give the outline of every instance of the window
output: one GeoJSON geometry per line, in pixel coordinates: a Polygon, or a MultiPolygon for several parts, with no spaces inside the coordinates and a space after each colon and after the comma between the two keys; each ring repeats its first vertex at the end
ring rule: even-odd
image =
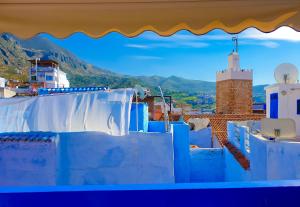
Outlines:
{"type": "Polygon", "coordinates": [[[31,80],[34,81],[36,81],[36,79],[37,81],[36,76],[31,76],[31,80]]]}
{"type": "Polygon", "coordinates": [[[297,102],[297,114],[300,115],[300,99],[298,99],[297,102]]]}
{"type": "Polygon", "coordinates": [[[46,75],[46,81],[53,81],[53,76],[46,75]]]}

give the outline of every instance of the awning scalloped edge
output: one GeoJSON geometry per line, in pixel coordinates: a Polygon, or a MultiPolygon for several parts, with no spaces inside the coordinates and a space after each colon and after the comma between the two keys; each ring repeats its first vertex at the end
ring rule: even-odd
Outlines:
{"type": "MultiPolygon", "coordinates": [[[[237,17],[231,14],[228,18],[227,14],[230,15],[228,10],[223,19],[215,19],[216,17],[212,15],[207,20],[205,14],[198,15],[194,10],[192,16],[186,11],[181,14],[182,18],[175,15],[172,10],[170,18],[168,15],[155,10],[159,16],[153,18],[149,13],[140,19],[136,19],[136,14],[141,15],[140,11],[135,14],[130,14],[127,19],[128,13],[112,13],[111,17],[109,12],[103,15],[96,10],[92,12],[90,18],[88,10],[74,15],[69,7],[64,17],[64,10],[56,13],[54,7],[49,14],[42,11],[35,13],[36,9],[26,8],[35,15],[29,16],[15,12],[21,10],[22,12],[22,7],[19,7],[17,11],[12,8],[15,13],[11,14],[9,10],[0,9],[0,33],[10,33],[20,38],[30,38],[41,33],[47,33],[59,38],[65,38],[77,32],[83,33],[93,38],[97,38],[102,37],[111,32],[117,32],[127,37],[133,37],[137,36],[145,31],[151,31],[161,36],[169,36],[181,30],[186,30],[196,35],[203,35],[215,29],[220,29],[228,33],[234,34],[239,33],[248,28],[255,28],[265,33],[273,31],[282,26],[287,26],[292,28],[297,31],[300,31],[300,3],[292,8],[283,9],[279,8],[269,11],[266,15],[261,9],[256,18],[251,18],[242,15],[241,11],[237,17]]],[[[252,16],[256,12],[250,14],[247,16],[252,16]]],[[[81,7],[78,11],[82,11],[81,7]]]]}
{"type": "Polygon", "coordinates": [[[40,34],[48,34],[56,38],[60,39],[64,39],[69,37],[77,33],[81,33],[95,39],[100,38],[115,32],[129,38],[133,38],[136,37],[145,32],[152,32],[158,35],[163,37],[167,37],[171,36],[179,31],[185,30],[195,35],[204,35],[214,30],[221,30],[229,34],[237,34],[242,32],[250,28],[254,28],[260,31],[265,33],[269,33],[274,31],[281,27],[289,27],[298,32],[300,32],[300,29],[294,27],[289,25],[278,25],[278,26],[266,29],[265,28],[261,28],[251,24],[252,25],[238,29],[224,29],[224,27],[216,27],[208,28],[205,30],[201,29],[201,31],[192,29],[189,27],[185,27],[177,25],[169,30],[165,31],[160,31],[156,29],[152,28],[148,26],[145,26],[138,30],[134,32],[130,33],[126,33],[121,31],[117,29],[113,29],[97,34],[92,34],[88,32],[82,31],[74,31],[66,33],[60,33],[46,32],[48,31],[33,33],[29,35],[27,34],[25,35],[17,33],[9,32],[0,32],[2,33],[6,33],[11,34],[21,39],[29,39],[40,34]]]}

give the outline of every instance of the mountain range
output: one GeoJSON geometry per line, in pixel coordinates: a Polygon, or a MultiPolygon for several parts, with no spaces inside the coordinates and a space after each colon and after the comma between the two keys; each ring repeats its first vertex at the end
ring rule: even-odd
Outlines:
{"type": "MultiPolygon", "coordinates": [[[[66,72],[72,87],[87,86],[109,86],[110,88],[125,87],[133,87],[137,84],[150,88],[154,93],[157,92],[157,86],[160,86],[166,92],[206,93],[214,95],[216,86],[215,82],[211,82],[198,80],[190,80],[175,76],[166,77],[156,76],[130,76],[117,73],[87,63],[69,51],[57,45],[44,37],[38,36],[31,39],[23,40],[9,34],[2,34],[0,37],[0,76],[9,79],[18,79],[23,81],[27,81],[27,71],[29,67],[29,59],[39,58],[44,59],[52,59],[58,62],[62,71],[66,72]]],[[[254,86],[253,91],[255,97],[264,95],[263,89],[264,85],[254,86]]]]}

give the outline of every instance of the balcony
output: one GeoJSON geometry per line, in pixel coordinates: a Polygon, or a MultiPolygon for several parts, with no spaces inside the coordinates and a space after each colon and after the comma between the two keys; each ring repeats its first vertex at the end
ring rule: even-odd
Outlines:
{"type": "Polygon", "coordinates": [[[39,67],[35,68],[37,67],[32,67],[30,70],[31,73],[42,72],[46,72],[50,73],[57,72],[57,68],[49,67],[39,67]]]}

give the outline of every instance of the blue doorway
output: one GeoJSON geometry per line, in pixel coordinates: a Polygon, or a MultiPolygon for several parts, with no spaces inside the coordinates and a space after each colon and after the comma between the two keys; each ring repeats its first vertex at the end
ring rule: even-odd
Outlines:
{"type": "Polygon", "coordinates": [[[273,93],[271,94],[270,95],[270,118],[272,118],[277,119],[278,117],[278,93],[273,93]]]}

